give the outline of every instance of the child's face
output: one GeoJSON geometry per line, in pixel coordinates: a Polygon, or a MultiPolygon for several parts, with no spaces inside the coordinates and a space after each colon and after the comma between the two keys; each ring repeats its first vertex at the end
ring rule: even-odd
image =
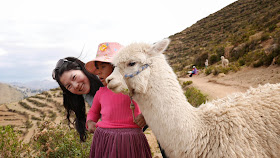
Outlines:
{"type": "Polygon", "coordinates": [[[113,71],[113,66],[109,63],[96,61],[96,67],[97,65],[96,69],[97,68],[95,72],[95,75],[99,75],[98,76],[100,80],[103,84],[105,86],[107,86],[106,79],[113,71]]]}
{"type": "Polygon", "coordinates": [[[80,70],[68,70],[70,71],[66,71],[61,75],[60,80],[60,81],[64,86],[64,87],[72,93],[80,95],[83,94],[88,94],[90,90],[90,84],[89,80],[85,74],[80,70]]]}

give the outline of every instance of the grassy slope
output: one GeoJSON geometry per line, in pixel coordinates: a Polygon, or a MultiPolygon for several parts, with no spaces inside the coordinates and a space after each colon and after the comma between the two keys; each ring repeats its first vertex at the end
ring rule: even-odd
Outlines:
{"type": "Polygon", "coordinates": [[[280,0],[239,0],[224,8],[217,12],[212,14],[196,23],[190,27],[169,37],[171,39],[171,43],[166,52],[170,63],[175,71],[184,71],[185,68],[192,64],[203,67],[204,65],[205,59],[208,59],[210,64],[214,64],[220,60],[220,56],[223,55],[231,61],[229,62],[236,62],[243,59],[239,62],[248,66],[255,64],[262,58],[273,58],[266,61],[261,61],[260,65],[270,65],[273,59],[278,60],[278,64],[280,64],[279,50],[280,40],[280,0]],[[276,52],[270,57],[266,57],[271,53],[276,49],[276,52]]]}

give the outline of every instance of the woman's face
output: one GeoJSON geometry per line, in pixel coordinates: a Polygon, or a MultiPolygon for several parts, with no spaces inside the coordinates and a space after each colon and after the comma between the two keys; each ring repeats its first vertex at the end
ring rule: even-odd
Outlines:
{"type": "Polygon", "coordinates": [[[95,75],[97,75],[102,83],[103,83],[104,86],[107,86],[106,79],[113,71],[113,66],[109,63],[96,61],[97,68],[95,72],[95,75]]]}
{"type": "Polygon", "coordinates": [[[60,81],[64,86],[64,87],[72,93],[80,95],[83,94],[88,94],[90,91],[90,82],[86,75],[80,70],[68,70],[70,71],[66,71],[61,75],[60,80],[60,81]]]}

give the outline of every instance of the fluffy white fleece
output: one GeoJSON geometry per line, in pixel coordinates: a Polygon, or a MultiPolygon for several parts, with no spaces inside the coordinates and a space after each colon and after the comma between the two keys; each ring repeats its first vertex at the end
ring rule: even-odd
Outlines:
{"type": "Polygon", "coordinates": [[[223,56],[221,56],[222,66],[224,67],[228,66],[229,62],[230,61],[223,56]]]}
{"type": "Polygon", "coordinates": [[[214,158],[223,157],[228,157],[232,158],[239,157],[280,157],[280,84],[268,84],[254,88],[249,89],[246,93],[239,93],[201,105],[199,108],[195,108],[188,103],[186,98],[174,72],[167,62],[164,55],[162,54],[169,44],[169,39],[165,39],[155,44],[134,43],[127,46],[120,51],[114,58],[114,63],[117,67],[111,75],[107,79],[108,87],[116,92],[127,92],[128,88],[130,93],[138,104],[145,118],[147,123],[150,127],[169,157],[173,158],[192,157],[190,158],[203,157],[210,157],[214,158]],[[138,71],[141,72],[130,79],[121,77],[128,74],[133,74],[138,71]],[[146,64],[149,64],[148,68],[141,71],[141,67],[146,64]]]}

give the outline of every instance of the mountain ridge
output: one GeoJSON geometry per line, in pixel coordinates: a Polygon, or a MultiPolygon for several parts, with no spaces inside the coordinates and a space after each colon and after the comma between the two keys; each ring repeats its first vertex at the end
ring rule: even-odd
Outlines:
{"type": "Polygon", "coordinates": [[[14,102],[22,100],[24,97],[23,93],[14,87],[11,86],[11,85],[3,83],[0,83],[0,105],[6,103],[14,102]]]}
{"type": "Polygon", "coordinates": [[[40,80],[42,81],[36,80],[38,81],[23,82],[25,83],[20,82],[2,83],[0,81],[0,104],[8,103],[22,100],[23,99],[49,90],[55,88],[59,87],[57,83],[54,81],[44,80],[40,80]]]}
{"type": "Polygon", "coordinates": [[[169,62],[175,71],[181,72],[185,73],[190,66],[191,65],[196,65],[203,68],[205,60],[208,59],[210,65],[214,64],[220,61],[220,56],[224,55],[227,58],[232,62],[243,63],[247,66],[252,66],[256,67],[264,65],[269,66],[274,59],[274,64],[280,64],[280,16],[280,1],[274,0],[239,0],[204,18],[182,31],[168,37],[171,41],[171,42],[165,53],[169,60],[169,62]]]}

